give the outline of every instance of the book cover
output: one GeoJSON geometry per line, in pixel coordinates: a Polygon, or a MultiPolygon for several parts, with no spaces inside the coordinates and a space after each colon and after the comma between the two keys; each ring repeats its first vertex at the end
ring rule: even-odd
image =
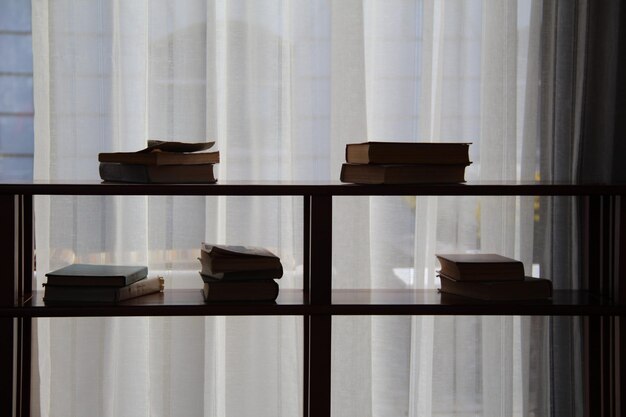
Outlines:
{"type": "Polygon", "coordinates": [[[552,285],[551,281],[542,278],[526,277],[520,281],[480,281],[472,282],[455,280],[440,274],[441,288],[441,292],[483,300],[495,301],[496,300],[524,300],[547,299],[552,297],[552,285]]]}
{"type": "Polygon", "coordinates": [[[214,141],[204,142],[189,142],[169,141],[152,139],[147,141],[147,147],[137,152],[149,153],[157,151],[166,152],[197,152],[210,149],[215,143],[214,141]]]}
{"type": "Polygon", "coordinates": [[[47,273],[47,284],[58,286],[98,286],[121,287],[131,284],[146,277],[149,269],[145,266],[133,266],[102,264],[72,264],[47,273]]]}
{"type": "Polygon", "coordinates": [[[161,183],[165,184],[188,183],[215,183],[217,180],[214,174],[214,164],[182,165],[152,165],[109,163],[101,162],[99,168],[100,177],[104,181],[134,183],[161,183]]]}
{"type": "Polygon", "coordinates": [[[525,273],[523,264],[521,261],[492,253],[480,253],[478,254],[435,254],[441,265],[440,273],[458,281],[506,281],[515,280],[520,281],[524,279],[525,273]]]}
{"type": "Polygon", "coordinates": [[[356,164],[454,164],[465,165],[469,164],[469,143],[429,142],[363,142],[365,143],[346,144],[346,162],[356,164]]]}
{"type": "Polygon", "coordinates": [[[61,286],[44,284],[44,302],[49,303],[114,303],[145,295],[159,292],[163,290],[164,284],[164,279],[160,277],[139,280],[129,285],[122,287],[76,286],[61,286]]]}
{"type": "Polygon", "coordinates": [[[219,151],[213,152],[185,153],[176,152],[157,151],[149,153],[139,152],[128,152],[100,153],[98,156],[98,162],[115,163],[135,164],[144,165],[191,165],[212,164],[219,163],[220,159],[219,151]]]}
{"type": "Polygon", "coordinates": [[[279,291],[279,285],[273,280],[234,281],[226,281],[222,280],[220,281],[204,282],[203,290],[205,301],[273,301],[277,298],[279,291]]]}
{"type": "Polygon", "coordinates": [[[452,164],[444,165],[430,164],[408,165],[374,165],[352,164],[342,164],[340,176],[340,181],[345,183],[366,184],[411,184],[430,183],[434,184],[445,183],[460,183],[465,182],[465,164],[452,164]]]}

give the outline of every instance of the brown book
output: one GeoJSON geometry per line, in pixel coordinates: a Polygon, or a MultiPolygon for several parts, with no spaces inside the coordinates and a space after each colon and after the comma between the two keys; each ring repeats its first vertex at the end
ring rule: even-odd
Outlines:
{"type": "Polygon", "coordinates": [[[100,153],[98,156],[98,162],[135,164],[144,165],[190,165],[213,164],[220,162],[220,158],[219,151],[211,152],[184,153],[178,152],[168,152],[156,151],[147,153],[143,152],[128,152],[100,153]]]}
{"type": "Polygon", "coordinates": [[[234,273],[256,274],[266,278],[278,278],[282,276],[282,266],[280,258],[267,249],[261,247],[249,246],[223,245],[218,245],[202,243],[201,254],[200,260],[202,265],[203,274],[213,277],[220,278],[226,278],[221,274],[234,273]],[[278,275],[269,277],[265,274],[278,275]]]}
{"type": "Polygon", "coordinates": [[[279,290],[278,284],[273,280],[234,281],[220,281],[204,282],[203,290],[205,301],[273,301],[277,298],[279,290]]]}
{"type": "Polygon", "coordinates": [[[105,181],[133,183],[214,183],[217,181],[214,174],[214,164],[188,165],[150,165],[107,163],[101,162],[99,169],[101,179],[105,181]]]}
{"type": "Polygon", "coordinates": [[[373,165],[351,164],[343,164],[341,169],[340,180],[345,183],[368,184],[407,184],[430,183],[460,183],[465,182],[465,164],[451,165],[422,164],[416,165],[373,165]]]}
{"type": "Polygon", "coordinates": [[[365,143],[346,144],[346,162],[356,164],[446,164],[469,165],[469,143],[414,142],[363,142],[365,143]]]}
{"type": "Polygon", "coordinates": [[[435,254],[441,265],[440,273],[458,281],[523,281],[525,276],[523,262],[496,254],[486,253],[479,254],[435,254]]]}
{"type": "Polygon", "coordinates": [[[552,285],[551,281],[542,278],[526,277],[520,281],[480,281],[472,282],[455,280],[440,274],[441,286],[441,292],[483,300],[523,300],[546,299],[552,297],[552,285]]]}

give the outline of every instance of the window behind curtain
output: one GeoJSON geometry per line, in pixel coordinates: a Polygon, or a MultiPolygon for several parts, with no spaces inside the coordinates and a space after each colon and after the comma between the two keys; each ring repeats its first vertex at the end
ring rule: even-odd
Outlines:
{"type": "Polygon", "coordinates": [[[23,179],[31,179],[33,174],[33,78],[31,20],[31,5],[30,0],[1,0],[0,5],[0,179],[6,180],[23,179]]]}

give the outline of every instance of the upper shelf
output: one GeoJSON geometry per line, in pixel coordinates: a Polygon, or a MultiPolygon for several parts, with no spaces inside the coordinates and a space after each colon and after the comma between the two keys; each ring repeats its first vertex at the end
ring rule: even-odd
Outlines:
{"type": "Polygon", "coordinates": [[[344,184],[337,181],[320,182],[290,181],[222,181],[215,184],[137,184],[105,183],[98,181],[33,181],[17,182],[4,182],[0,184],[0,195],[7,195],[173,195],[190,196],[194,195],[287,196],[321,195],[346,196],[420,195],[427,196],[452,196],[465,195],[488,196],[554,195],[569,196],[598,195],[626,195],[626,184],[583,184],[543,182],[470,182],[459,184],[367,185],[344,184]]]}

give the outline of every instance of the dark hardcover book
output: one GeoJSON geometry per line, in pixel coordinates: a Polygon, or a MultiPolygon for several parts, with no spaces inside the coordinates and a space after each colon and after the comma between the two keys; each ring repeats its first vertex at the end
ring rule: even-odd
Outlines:
{"type": "Polygon", "coordinates": [[[441,274],[459,281],[508,281],[515,280],[520,281],[524,280],[525,274],[523,263],[521,261],[495,254],[490,253],[480,254],[435,254],[441,265],[441,274]]]}
{"type": "Polygon", "coordinates": [[[441,292],[483,300],[524,300],[547,299],[552,297],[552,285],[551,281],[542,278],[526,277],[520,281],[457,281],[440,274],[441,286],[441,292]]]}
{"type": "Polygon", "coordinates": [[[343,164],[340,175],[340,180],[345,183],[366,184],[408,184],[431,183],[460,183],[465,182],[465,169],[467,165],[463,164],[452,164],[446,165],[430,164],[408,165],[376,165],[354,164],[343,164]]]}
{"type": "Polygon", "coordinates": [[[44,302],[49,303],[113,303],[145,295],[159,292],[163,290],[164,282],[163,278],[159,277],[139,280],[129,285],[122,287],[70,286],[61,286],[44,284],[44,302]]]}
{"type": "Polygon", "coordinates": [[[58,286],[98,286],[121,287],[129,285],[146,277],[149,269],[145,266],[129,266],[101,264],[72,264],[46,274],[47,280],[47,284],[58,286]]]}
{"type": "Polygon", "coordinates": [[[155,151],[150,153],[140,152],[129,152],[99,153],[98,158],[99,162],[114,163],[136,164],[141,165],[193,165],[212,164],[219,163],[220,159],[219,152],[208,152],[188,153],[155,151]]]}
{"type": "Polygon", "coordinates": [[[222,280],[218,281],[205,282],[203,290],[205,301],[273,301],[277,298],[279,290],[278,284],[273,280],[230,281],[222,280]]]}
{"type": "Polygon", "coordinates": [[[266,278],[278,278],[282,276],[282,265],[279,257],[274,254],[266,248],[251,246],[218,245],[202,243],[200,261],[205,275],[216,276],[220,274],[238,272],[265,271],[269,274],[273,275],[280,272],[280,275],[266,278]]]}
{"type": "Polygon", "coordinates": [[[240,281],[249,280],[278,279],[282,278],[283,272],[283,268],[271,269],[266,269],[243,271],[239,271],[215,273],[211,270],[210,266],[203,264],[200,274],[204,281],[207,282],[218,280],[240,281]]]}
{"type": "Polygon", "coordinates": [[[214,174],[214,164],[182,165],[151,165],[131,164],[109,163],[101,162],[99,169],[101,179],[105,181],[133,183],[215,183],[217,180],[214,174]]]}
{"type": "Polygon", "coordinates": [[[469,143],[413,142],[365,142],[363,143],[346,144],[346,162],[354,164],[449,164],[468,165],[470,161],[469,158],[469,143]]]}

